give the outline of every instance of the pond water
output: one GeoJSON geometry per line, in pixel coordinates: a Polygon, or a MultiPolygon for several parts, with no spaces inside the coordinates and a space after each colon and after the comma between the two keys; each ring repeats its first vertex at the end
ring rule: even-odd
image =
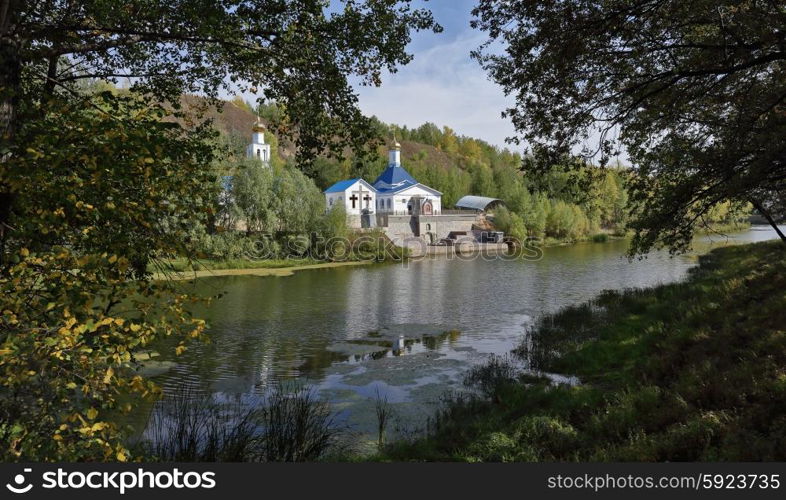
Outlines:
{"type": "Polygon", "coordinates": [[[625,256],[626,240],[545,248],[539,260],[472,259],[460,260],[442,257],[403,264],[385,264],[301,271],[289,276],[272,277],[236,276],[202,278],[183,286],[192,292],[224,295],[198,314],[208,320],[210,343],[194,343],[179,358],[162,356],[150,369],[155,380],[169,390],[185,384],[213,394],[215,398],[256,405],[271,383],[285,379],[298,379],[315,387],[331,404],[340,420],[362,434],[372,434],[375,424],[374,403],[378,393],[392,404],[396,428],[415,429],[423,423],[445,391],[460,387],[463,372],[492,353],[505,354],[519,343],[529,324],[540,315],[590,299],[603,290],[650,286],[682,279],[700,254],[715,246],[776,238],[771,228],[755,226],[751,230],[728,237],[700,237],[695,243],[695,254],[671,257],[665,252],[653,252],[644,259],[629,261],[625,256]]]}

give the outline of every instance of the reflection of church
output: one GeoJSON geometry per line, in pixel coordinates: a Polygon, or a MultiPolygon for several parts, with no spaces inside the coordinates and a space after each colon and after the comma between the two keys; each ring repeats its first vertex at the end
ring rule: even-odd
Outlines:
{"type": "Polygon", "coordinates": [[[361,178],[352,179],[338,182],[325,191],[327,208],[330,209],[338,203],[344,204],[350,226],[359,227],[372,227],[376,225],[376,215],[438,215],[441,211],[441,192],[417,182],[400,163],[400,145],[396,142],[389,153],[389,165],[371,185],[361,178]]]}

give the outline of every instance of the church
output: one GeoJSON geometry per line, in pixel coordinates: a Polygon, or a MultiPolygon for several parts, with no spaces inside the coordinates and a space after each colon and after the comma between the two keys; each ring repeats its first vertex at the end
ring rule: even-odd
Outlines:
{"type": "Polygon", "coordinates": [[[378,226],[376,215],[437,215],[441,213],[441,201],[442,193],[430,187],[420,183],[402,166],[400,144],[396,141],[389,153],[388,167],[371,183],[359,178],[341,181],[333,185],[323,192],[326,198],[326,207],[329,211],[337,204],[344,204],[350,227],[363,228],[378,226]]]}
{"type": "Polygon", "coordinates": [[[477,219],[477,213],[458,210],[442,211],[442,192],[417,181],[401,164],[401,145],[396,141],[389,152],[388,166],[372,183],[360,178],[339,181],[324,191],[327,211],[338,205],[343,205],[347,214],[347,223],[349,227],[361,230],[377,228],[383,231],[393,243],[399,246],[428,245],[445,245],[463,238],[475,239],[474,226],[477,219]]]}
{"type": "MultiPolygon", "coordinates": [[[[421,245],[455,245],[464,240],[474,241],[478,239],[476,224],[479,220],[480,210],[458,210],[444,211],[442,207],[442,192],[418,182],[401,164],[401,145],[395,141],[389,152],[387,168],[371,183],[359,178],[344,180],[336,183],[324,191],[326,211],[342,204],[346,213],[348,227],[363,231],[376,228],[384,232],[393,243],[399,246],[412,248],[421,245]]],[[[271,146],[265,142],[265,127],[258,119],[252,130],[251,142],[246,149],[247,158],[257,158],[264,167],[269,167],[271,156],[271,146]]],[[[231,196],[231,177],[224,177],[226,197],[231,196]]]]}

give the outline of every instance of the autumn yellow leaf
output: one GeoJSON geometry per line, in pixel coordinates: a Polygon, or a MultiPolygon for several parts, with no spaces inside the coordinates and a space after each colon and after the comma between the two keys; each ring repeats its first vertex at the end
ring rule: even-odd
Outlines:
{"type": "Polygon", "coordinates": [[[114,375],[114,371],[112,367],[108,367],[106,371],[105,375],[103,379],[103,383],[106,384],[110,383],[111,379],[114,375]]]}

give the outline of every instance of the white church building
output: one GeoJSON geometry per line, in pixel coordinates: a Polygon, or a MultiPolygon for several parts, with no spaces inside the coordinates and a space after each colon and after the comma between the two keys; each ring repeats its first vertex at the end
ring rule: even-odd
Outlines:
{"type": "Polygon", "coordinates": [[[389,152],[388,167],[371,183],[359,178],[339,181],[324,191],[327,211],[339,204],[343,205],[347,215],[348,226],[359,229],[376,227],[382,229],[393,242],[401,246],[408,246],[415,240],[430,244],[436,244],[447,238],[471,234],[476,217],[474,213],[443,213],[442,204],[442,193],[417,181],[401,164],[401,147],[397,141],[389,152]]]}
{"type": "Polygon", "coordinates": [[[340,181],[325,190],[326,208],[330,211],[338,202],[344,205],[350,226],[359,227],[372,227],[376,225],[372,221],[372,215],[440,215],[442,193],[415,180],[401,164],[400,145],[397,141],[389,152],[389,161],[387,167],[372,184],[359,178],[340,181]]]}

